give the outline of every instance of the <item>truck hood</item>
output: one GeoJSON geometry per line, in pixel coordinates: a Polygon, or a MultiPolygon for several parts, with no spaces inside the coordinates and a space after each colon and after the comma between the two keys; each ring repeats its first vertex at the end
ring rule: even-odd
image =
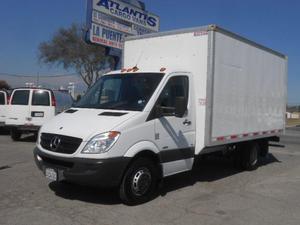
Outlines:
{"type": "Polygon", "coordinates": [[[60,114],[42,126],[40,133],[50,133],[81,138],[85,141],[89,141],[92,136],[109,131],[113,130],[119,125],[141,112],[131,111],[122,111],[108,110],[92,109],[72,108],[60,114]]]}

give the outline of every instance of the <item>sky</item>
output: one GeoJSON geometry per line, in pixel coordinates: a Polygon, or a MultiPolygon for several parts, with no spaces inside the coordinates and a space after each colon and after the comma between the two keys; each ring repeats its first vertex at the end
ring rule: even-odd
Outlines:
{"type": "MultiPolygon", "coordinates": [[[[289,56],[288,79],[288,100],[289,104],[300,104],[300,12],[300,1],[295,0],[195,0],[144,0],[147,10],[159,16],[161,21],[161,31],[199,26],[210,24],[216,24],[289,56]]],[[[86,23],[86,0],[53,0],[49,1],[43,0],[2,0],[0,8],[0,80],[3,74],[17,74],[34,75],[38,73],[42,76],[47,75],[68,74],[74,71],[66,71],[59,67],[44,65],[38,62],[38,46],[41,42],[49,40],[58,28],[63,27],[67,27],[74,23],[86,23]]]]}

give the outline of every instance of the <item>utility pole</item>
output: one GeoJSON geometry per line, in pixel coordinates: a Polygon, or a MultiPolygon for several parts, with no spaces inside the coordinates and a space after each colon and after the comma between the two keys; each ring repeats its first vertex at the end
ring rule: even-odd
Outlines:
{"type": "Polygon", "coordinates": [[[39,87],[39,72],[37,72],[37,77],[36,81],[37,85],[35,86],[39,87]]]}

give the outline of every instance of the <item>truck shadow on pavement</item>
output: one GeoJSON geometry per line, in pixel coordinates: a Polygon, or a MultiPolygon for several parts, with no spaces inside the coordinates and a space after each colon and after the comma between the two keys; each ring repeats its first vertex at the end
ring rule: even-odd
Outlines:
{"type": "Polygon", "coordinates": [[[37,136],[33,134],[27,134],[29,135],[25,135],[25,136],[20,138],[19,142],[32,142],[32,143],[36,142],[37,138],[37,136]]]}
{"type": "MultiPolygon", "coordinates": [[[[233,165],[232,160],[224,158],[211,156],[204,159],[197,159],[194,166],[193,170],[189,172],[183,173],[166,178],[160,188],[157,194],[153,199],[154,199],[160,196],[165,196],[169,193],[186,187],[191,186],[199,182],[213,182],[243,172],[243,171],[236,169],[233,165]]],[[[65,199],[76,200],[87,202],[95,204],[100,204],[109,205],[122,204],[118,197],[118,193],[117,189],[102,189],[82,186],[73,184],[53,182],[49,183],[49,187],[56,195],[65,199]]],[[[258,171],[262,167],[268,165],[272,163],[281,163],[274,155],[270,154],[265,158],[260,160],[258,171]]]]}
{"type": "MultiPolygon", "coordinates": [[[[36,142],[37,137],[35,136],[37,135],[31,134],[26,134],[22,136],[18,142],[32,142],[32,143],[36,142]]],[[[2,130],[0,127],[0,136],[10,136],[10,131],[7,129],[2,128],[2,130]]]]}
{"type": "Polygon", "coordinates": [[[3,136],[1,135],[5,136],[3,135],[9,135],[10,134],[9,130],[4,128],[0,127],[0,135],[3,136]]]}
{"type": "Polygon", "coordinates": [[[49,183],[49,187],[56,195],[65,199],[73,200],[77,200],[90,203],[97,204],[110,205],[121,204],[121,202],[119,198],[118,197],[118,193],[116,189],[100,189],[96,187],[90,187],[74,184],[54,182],[50,182],[52,183],[49,183]]]}
{"type": "MultiPolygon", "coordinates": [[[[189,186],[192,186],[198,182],[212,182],[223,179],[227,177],[233,176],[239,173],[245,172],[234,167],[234,163],[232,159],[229,159],[221,157],[210,156],[205,159],[199,159],[195,162],[193,170],[189,172],[184,173],[169,177],[165,179],[163,187],[161,190],[161,196],[165,196],[170,192],[189,186]]],[[[258,171],[262,167],[274,163],[282,163],[272,154],[268,154],[267,158],[261,158],[259,162],[258,171]]]]}

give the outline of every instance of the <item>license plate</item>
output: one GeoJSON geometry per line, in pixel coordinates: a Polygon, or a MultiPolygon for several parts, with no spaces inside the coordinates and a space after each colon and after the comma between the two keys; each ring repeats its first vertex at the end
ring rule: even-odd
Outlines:
{"type": "Polygon", "coordinates": [[[32,116],[35,117],[44,117],[44,112],[32,112],[32,116]]]}
{"type": "Polygon", "coordinates": [[[57,171],[51,168],[46,168],[45,171],[45,175],[47,179],[48,177],[48,179],[53,181],[57,181],[58,179],[57,171]]]}

